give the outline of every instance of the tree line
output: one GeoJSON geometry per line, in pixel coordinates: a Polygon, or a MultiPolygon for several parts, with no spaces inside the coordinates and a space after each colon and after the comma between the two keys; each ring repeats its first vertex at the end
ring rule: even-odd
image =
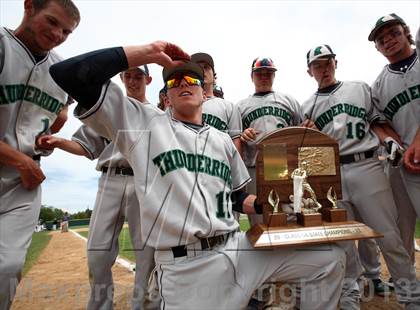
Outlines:
{"type": "MultiPolygon", "coordinates": [[[[62,210],[51,206],[43,205],[42,204],[40,213],[39,220],[43,223],[56,220],[61,220],[63,217],[65,213],[66,212],[62,210]]],[[[68,213],[70,219],[83,219],[90,218],[93,211],[88,208],[84,211],[80,211],[72,214],[68,213]]]]}

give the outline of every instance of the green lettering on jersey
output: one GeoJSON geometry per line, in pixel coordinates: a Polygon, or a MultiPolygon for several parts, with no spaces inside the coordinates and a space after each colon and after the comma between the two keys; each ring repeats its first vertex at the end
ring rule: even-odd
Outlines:
{"type": "Polygon", "coordinates": [[[217,129],[222,131],[226,130],[228,126],[227,125],[223,120],[218,117],[214,115],[204,113],[202,114],[203,120],[204,122],[217,129]]]}
{"type": "Polygon", "coordinates": [[[387,104],[384,109],[383,113],[388,120],[392,121],[393,117],[398,113],[401,108],[410,103],[414,100],[420,97],[420,84],[419,84],[408,88],[407,90],[403,90],[403,91],[395,95],[387,104]]]}
{"type": "Polygon", "coordinates": [[[159,168],[162,177],[173,171],[184,168],[193,173],[202,173],[220,178],[226,182],[231,187],[231,171],[229,166],[225,164],[225,163],[202,154],[198,154],[186,153],[180,149],[175,149],[160,154],[152,160],[155,166],[159,168]]]}
{"type": "Polygon", "coordinates": [[[30,85],[18,84],[12,84],[10,85],[0,85],[0,104],[12,104],[16,102],[24,100],[28,102],[32,103],[52,113],[57,114],[60,112],[64,104],[57,99],[44,92],[36,87],[30,85]]]}
{"type": "Polygon", "coordinates": [[[344,113],[356,118],[359,118],[365,121],[366,117],[366,111],[364,108],[358,107],[348,103],[339,103],[331,107],[316,118],[315,124],[320,131],[329,123],[334,119],[334,117],[344,113]]]}
{"type": "Polygon", "coordinates": [[[268,116],[273,116],[282,120],[288,125],[290,126],[291,124],[292,116],[290,112],[284,109],[278,107],[268,106],[266,107],[261,107],[254,110],[249,113],[243,120],[243,128],[249,128],[252,122],[261,117],[268,116]]]}

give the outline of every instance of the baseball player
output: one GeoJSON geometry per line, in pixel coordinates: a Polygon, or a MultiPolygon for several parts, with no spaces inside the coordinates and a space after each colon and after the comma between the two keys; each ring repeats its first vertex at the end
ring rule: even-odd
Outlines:
{"type": "MultiPolygon", "coordinates": [[[[247,98],[238,102],[238,108],[241,116],[244,133],[242,134],[241,139],[244,143],[243,148],[244,161],[253,180],[247,187],[248,192],[256,194],[255,169],[255,163],[257,155],[256,150],[256,144],[259,138],[268,132],[281,128],[292,126],[296,126],[301,123],[299,102],[290,95],[277,92],[274,92],[272,88],[275,76],[276,68],[271,58],[265,57],[259,57],[253,60],[251,71],[251,78],[255,87],[255,93],[247,98]]],[[[262,221],[262,216],[251,217],[251,225],[262,221]]]]}
{"type": "Polygon", "coordinates": [[[368,37],[369,41],[373,41],[377,50],[387,58],[389,62],[383,69],[372,86],[372,94],[375,106],[387,124],[390,124],[400,137],[401,141],[396,141],[385,134],[381,140],[388,141],[397,149],[401,150],[405,149],[403,160],[403,166],[389,169],[390,181],[396,183],[401,189],[394,189],[394,195],[398,203],[399,223],[404,244],[410,254],[414,257],[413,241],[417,216],[420,214],[420,132],[419,127],[420,119],[420,66],[417,53],[411,46],[414,42],[409,28],[401,17],[395,14],[389,14],[378,19],[368,37]],[[403,193],[407,191],[409,198],[403,193]],[[399,181],[402,177],[403,182],[399,181]]]}
{"type": "MultiPolygon", "coordinates": [[[[87,253],[91,291],[87,309],[113,309],[113,282],[111,269],[118,255],[119,249],[118,237],[124,224],[125,215],[128,220],[130,234],[136,259],[136,271],[132,309],[149,309],[158,308],[158,301],[152,301],[147,294],[148,283],[149,277],[154,267],[154,249],[142,246],[140,239],[140,220],[138,200],[135,193],[133,171],[126,160],[113,142],[100,136],[93,130],[84,125],[72,136],[72,141],[52,136],[44,136],[39,139],[39,146],[49,149],[56,147],[77,155],[81,155],[93,160],[98,158],[97,170],[102,172],[99,182],[99,187],[89,227],[87,253]]],[[[141,67],[128,69],[120,74],[128,96],[134,103],[147,105],[148,101],[145,96],[146,86],[150,84],[152,79],[149,75],[149,68],[145,65],[141,67]]]]}
{"type": "Polygon", "coordinates": [[[157,104],[158,108],[164,111],[168,108],[169,105],[166,94],[166,87],[164,86],[159,92],[159,103],[157,104]]]}
{"type": "Polygon", "coordinates": [[[251,213],[256,211],[261,212],[262,206],[255,205],[256,197],[239,190],[250,180],[246,168],[229,135],[202,122],[202,106],[205,96],[202,88],[204,76],[202,70],[196,63],[188,62],[181,64],[173,59],[189,59],[188,55],[175,45],[162,41],[158,41],[148,45],[103,49],[69,59],[53,67],[50,71],[56,82],[76,99],[79,104],[75,113],[82,121],[100,134],[113,140],[134,169],[136,194],[139,199],[142,241],[156,249],[155,258],[162,301],[160,309],[235,309],[245,307],[253,291],[267,279],[273,276],[284,281],[299,284],[302,309],[336,309],[343,277],[344,253],[334,245],[301,249],[294,248],[269,251],[253,251],[245,233],[237,232],[238,224],[232,216],[232,199],[236,210],[251,213]],[[162,73],[171,107],[164,112],[133,104],[109,78],[130,66],[140,65],[146,62],[154,62],[167,67],[162,73]],[[80,67],[87,75],[81,74],[80,67]]]}
{"type": "Polygon", "coordinates": [[[58,131],[66,120],[68,96],[51,78],[48,71],[50,66],[62,59],[52,49],[64,42],[77,26],[80,20],[79,11],[72,1],[47,0],[43,1],[34,1],[26,0],[24,4],[25,9],[23,19],[16,30],[0,27],[0,203],[0,310],[9,309],[14,297],[17,284],[20,280],[25,258],[39,215],[41,204],[41,184],[45,177],[39,165],[41,152],[35,148],[35,138],[41,133],[58,131]]]}
{"type": "Polygon", "coordinates": [[[376,239],[392,276],[396,281],[395,288],[400,302],[405,304],[413,309],[420,306],[420,286],[416,279],[415,271],[409,257],[402,243],[397,225],[397,213],[390,186],[375,152],[380,142],[370,129],[370,124],[379,118],[373,106],[370,87],[366,83],[357,81],[337,81],[335,77],[335,71],[337,63],[332,49],[327,45],[320,45],[310,50],[307,54],[308,74],[318,82],[318,91],[302,104],[302,115],[314,122],[318,129],[336,139],[339,145],[343,197],[339,204],[346,208],[357,219],[383,234],[384,238],[376,239]]]}
{"type": "Polygon", "coordinates": [[[196,53],[191,56],[191,61],[195,62],[203,69],[204,75],[204,88],[206,96],[206,99],[203,104],[203,121],[219,130],[226,131],[231,137],[234,144],[240,152],[241,143],[240,140],[240,136],[242,131],[242,127],[240,115],[237,106],[230,102],[222,98],[216,97],[214,93],[214,87],[216,84],[216,75],[213,58],[209,54],[203,53],[196,53]]]}
{"type": "MultiPolygon", "coordinates": [[[[265,133],[276,129],[300,124],[300,107],[297,101],[291,96],[273,91],[272,86],[274,81],[276,69],[271,58],[265,57],[259,57],[253,60],[251,71],[251,78],[255,87],[255,93],[237,104],[240,114],[244,131],[241,138],[244,143],[243,148],[243,155],[245,163],[252,180],[247,187],[247,191],[256,195],[256,186],[255,163],[257,155],[256,152],[256,140],[265,133]]],[[[262,286],[254,296],[250,303],[249,307],[261,305],[265,307],[269,306],[272,301],[272,292],[270,292],[270,287],[262,286]]],[[[248,217],[251,224],[262,223],[262,215],[249,215],[248,217]]]]}

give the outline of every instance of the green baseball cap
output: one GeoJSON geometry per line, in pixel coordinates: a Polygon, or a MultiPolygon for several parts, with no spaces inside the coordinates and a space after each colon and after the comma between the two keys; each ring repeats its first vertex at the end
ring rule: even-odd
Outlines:
{"type": "Polygon", "coordinates": [[[385,15],[378,19],[370,33],[368,37],[369,42],[370,41],[374,41],[376,36],[377,31],[384,26],[388,24],[394,23],[398,23],[402,25],[406,25],[405,21],[400,17],[394,13],[390,13],[392,14],[385,15]]]}

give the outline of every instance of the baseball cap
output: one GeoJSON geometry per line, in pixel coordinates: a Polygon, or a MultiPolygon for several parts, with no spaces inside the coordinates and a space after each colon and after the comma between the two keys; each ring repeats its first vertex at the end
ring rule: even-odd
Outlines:
{"type": "Polygon", "coordinates": [[[252,72],[262,69],[268,69],[273,71],[277,71],[276,67],[275,67],[274,63],[271,58],[267,57],[258,57],[256,58],[255,58],[252,64],[252,72]]]}
{"type": "Polygon", "coordinates": [[[165,68],[164,68],[162,72],[163,81],[165,82],[169,80],[172,76],[178,73],[189,73],[200,79],[202,82],[204,79],[204,74],[202,69],[199,65],[194,62],[190,61],[189,61],[175,67],[165,68]]]}
{"type": "Polygon", "coordinates": [[[369,42],[370,41],[374,41],[376,36],[377,31],[385,25],[392,23],[398,23],[403,25],[407,25],[406,24],[403,19],[394,13],[392,13],[387,15],[383,16],[377,20],[375,24],[368,37],[369,42]]]}
{"type": "Polygon", "coordinates": [[[320,58],[329,57],[333,58],[337,55],[335,54],[334,54],[330,46],[326,44],[324,44],[311,49],[311,50],[308,51],[307,56],[307,65],[309,66],[313,61],[318,59],[320,58]]]}
{"type": "Polygon", "coordinates": [[[149,70],[147,65],[141,65],[143,66],[139,66],[138,68],[141,72],[147,76],[149,76],[149,70]]]}
{"type": "Polygon", "coordinates": [[[200,62],[204,62],[208,64],[212,67],[214,73],[214,62],[212,58],[209,54],[201,52],[197,53],[196,53],[192,55],[191,56],[191,61],[196,63],[200,62]]]}

